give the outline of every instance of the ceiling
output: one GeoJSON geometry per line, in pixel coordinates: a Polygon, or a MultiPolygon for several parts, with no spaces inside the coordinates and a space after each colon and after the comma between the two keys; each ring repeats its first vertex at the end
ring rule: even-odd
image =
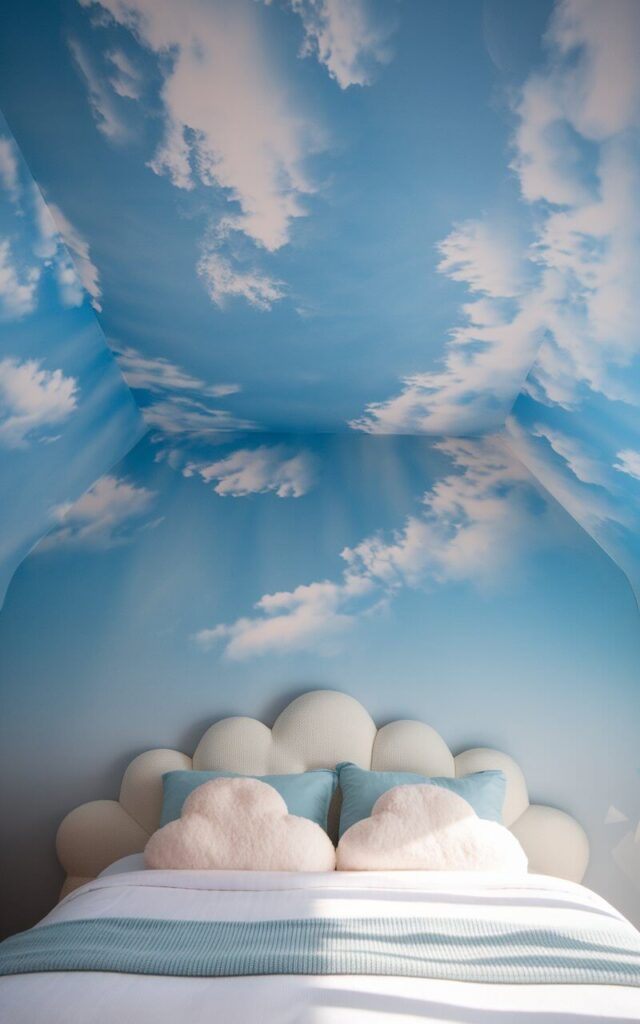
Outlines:
{"type": "Polygon", "coordinates": [[[182,405],[150,408],[148,422],[161,428],[186,422],[197,409],[183,401],[197,392],[224,420],[265,430],[470,433],[501,426],[532,363],[541,337],[538,325],[523,326],[506,362],[504,334],[535,274],[521,257],[533,230],[510,149],[514,125],[509,92],[541,58],[540,38],[549,9],[546,3],[411,2],[259,2],[247,0],[125,0],[41,2],[26,0],[4,12],[0,100],[11,128],[63,234],[69,223],[85,243],[94,310],[143,406],[156,406],[164,385],[182,375],[182,405]],[[459,359],[477,364],[468,382],[461,379],[459,359]],[[481,365],[477,350],[487,348],[493,355],[481,365]]]}

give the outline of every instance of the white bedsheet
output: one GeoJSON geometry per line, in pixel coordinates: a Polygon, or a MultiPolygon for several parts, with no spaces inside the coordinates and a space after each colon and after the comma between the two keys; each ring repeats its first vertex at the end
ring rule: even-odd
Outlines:
{"type": "MultiPolygon", "coordinates": [[[[480,1024],[595,1024],[599,1021],[640,1022],[640,990],[614,986],[496,985],[399,978],[348,976],[289,976],[207,979],[170,978],[88,972],[20,975],[0,979],[0,1021],[4,1024],[192,1024],[388,1024],[410,1024],[415,1021],[480,1024]]],[[[286,873],[158,871],[127,870],[140,864],[130,859],[70,895],[40,924],[90,917],[111,916],[141,916],[179,919],[226,920],[382,915],[427,915],[431,913],[496,917],[536,925],[620,915],[602,899],[581,886],[536,874],[514,881],[486,874],[413,872],[300,874],[286,873]]]]}

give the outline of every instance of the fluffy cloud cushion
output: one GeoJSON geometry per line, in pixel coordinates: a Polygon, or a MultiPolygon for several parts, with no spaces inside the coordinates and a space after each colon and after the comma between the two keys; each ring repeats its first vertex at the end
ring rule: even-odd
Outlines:
{"type": "Polygon", "coordinates": [[[341,837],[337,850],[337,870],[460,870],[495,871],[521,875],[527,872],[527,858],[516,838],[501,824],[479,818],[471,806],[459,795],[431,784],[413,784],[394,787],[377,799],[370,817],[353,824],[341,837]]]}
{"type": "Polygon", "coordinates": [[[144,851],[145,864],[148,868],[286,871],[329,871],[335,869],[335,852],[332,842],[321,827],[308,819],[290,815],[283,799],[270,785],[253,778],[218,778],[200,786],[185,800],[180,819],[171,822],[152,835],[144,851]]]}

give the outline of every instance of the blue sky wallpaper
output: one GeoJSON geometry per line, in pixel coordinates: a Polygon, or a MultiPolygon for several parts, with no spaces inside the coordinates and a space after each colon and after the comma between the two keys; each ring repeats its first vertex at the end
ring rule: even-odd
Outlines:
{"type": "Polygon", "coordinates": [[[85,800],[113,796],[130,757],[154,745],[191,750],[208,723],[227,714],[247,714],[271,721],[292,696],[315,687],[341,688],[360,699],[380,723],[398,717],[420,717],[438,729],[454,749],[490,744],[513,754],[522,766],[534,798],[569,810],[586,826],[593,850],[587,882],[640,921],[640,859],[635,834],[640,815],[640,761],[638,749],[640,634],[635,600],[623,574],[511,453],[501,438],[435,440],[357,435],[250,435],[217,447],[212,460],[173,469],[147,437],[84,498],[18,569],[0,617],[0,647],[12,692],[1,718],[0,749],[13,783],[4,790],[2,813],[16,822],[16,846],[6,843],[1,854],[13,864],[0,877],[24,879],[6,895],[17,920],[43,909],[54,899],[60,875],[51,852],[56,826],[66,811],[85,800]]]}
{"type": "Polygon", "coordinates": [[[593,847],[589,883],[640,921],[640,617],[640,34],[638,0],[30,0],[2,4],[0,40],[0,268],[0,598],[17,568],[0,617],[3,686],[2,755],[21,780],[6,800],[24,824],[15,848],[5,852],[34,887],[30,910],[16,890],[14,919],[46,909],[59,880],[50,844],[59,817],[78,801],[112,793],[127,759],[147,746],[191,744],[202,724],[229,712],[273,716],[293,693],[322,684],[352,691],[378,718],[425,717],[455,746],[478,742],[506,748],[522,763],[536,797],[567,808],[586,825],[593,847]],[[46,772],[26,754],[35,734],[46,772]]]}
{"type": "Polygon", "coordinates": [[[144,432],[143,421],[96,320],[91,303],[100,308],[90,268],[83,263],[84,242],[69,222],[65,222],[66,245],[0,114],[0,486],[2,497],[0,516],[0,606],[15,567],[48,529],[63,518],[70,504],[128,451],[144,432]],[[74,248],[78,259],[77,270],[69,252],[74,248]]]}

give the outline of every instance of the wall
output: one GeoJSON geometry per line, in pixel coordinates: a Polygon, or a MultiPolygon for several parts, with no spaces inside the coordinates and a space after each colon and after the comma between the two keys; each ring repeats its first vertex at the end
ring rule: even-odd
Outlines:
{"type": "Polygon", "coordinates": [[[625,401],[606,390],[598,392],[580,387],[578,380],[571,381],[572,393],[567,401],[552,401],[541,399],[537,387],[541,365],[536,362],[506,424],[510,447],[538,479],[615,561],[627,577],[640,603],[640,416],[640,360],[636,359],[625,375],[625,401]]]}
{"type": "Polygon", "coordinates": [[[42,535],[59,520],[60,513],[131,448],[145,429],[137,406],[106,343],[94,312],[100,309],[100,294],[86,248],[72,225],[64,218],[70,247],[64,241],[0,113],[0,495],[0,607],[13,570],[42,535]]]}
{"type": "Polygon", "coordinates": [[[640,860],[633,836],[640,814],[638,746],[640,639],[636,604],[624,576],[498,440],[432,440],[355,435],[239,437],[189,457],[146,438],[64,518],[15,575],[0,621],[4,684],[1,729],[3,841],[1,875],[8,928],[26,927],[51,905],[61,879],[52,848],[59,819],[80,801],[113,796],[128,759],[148,747],[167,745],[190,751],[206,725],[220,716],[243,712],[270,721],[291,697],[314,686],[342,689],[361,699],[378,721],[417,716],[433,724],[454,748],[486,743],[506,750],[520,761],[535,799],[568,809],[586,826],[593,847],[587,882],[640,921],[640,860]]]}
{"type": "Polygon", "coordinates": [[[594,849],[588,882],[639,919],[638,620],[631,591],[604,548],[639,590],[638,282],[640,278],[638,2],[617,0],[615,19],[598,0],[443,0],[336,4],[215,0],[159,0],[23,0],[4,5],[0,50],[0,101],[38,183],[39,192],[4,123],[0,125],[0,487],[10,498],[0,509],[0,592],[21,558],[47,529],[52,531],[20,568],[1,616],[3,813],[10,837],[1,850],[9,927],[25,926],[50,905],[60,881],[52,851],[55,828],[65,811],[83,799],[113,795],[127,759],[148,745],[190,745],[210,719],[238,710],[271,718],[293,694],[311,686],[334,686],[355,693],[379,719],[417,715],[434,723],[454,747],[479,742],[502,746],[522,761],[536,798],[565,806],[587,825],[594,849]],[[500,427],[517,396],[504,441],[413,441],[393,434],[466,435],[500,427]],[[113,471],[108,470],[140,435],[140,416],[104,343],[107,337],[152,433],[113,471]],[[342,438],[291,436],[297,431],[336,431],[342,438]],[[71,504],[104,471],[93,491],[71,504]]]}

